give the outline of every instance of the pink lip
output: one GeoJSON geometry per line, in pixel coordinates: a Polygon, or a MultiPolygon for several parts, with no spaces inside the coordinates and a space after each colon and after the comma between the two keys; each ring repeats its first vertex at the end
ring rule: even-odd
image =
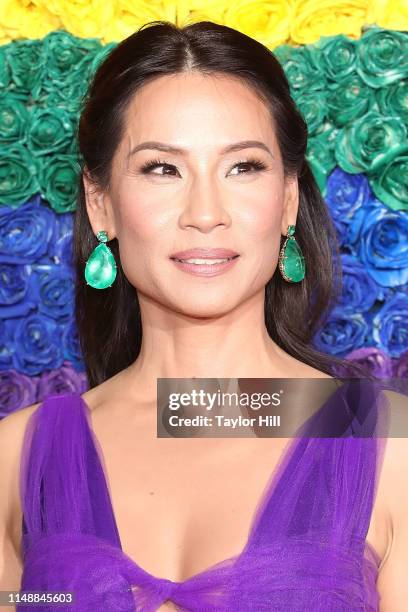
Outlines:
{"type": "Polygon", "coordinates": [[[233,250],[222,248],[195,248],[187,250],[174,253],[170,256],[171,260],[175,258],[180,259],[200,258],[213,259],[234,257],[239,254],[233,250]]]}
{"type": "Polygon", "coordinates": [[[175,259],[171,259],[174,263],[179,269],[191,274],[205,277],[209,277],[216,276],[223,273],[231,268],[235,265],[239,258],[239,255],[234,258],[222,263],[208,264],[196,264],[184,262],[179,261],[175,259]]]}

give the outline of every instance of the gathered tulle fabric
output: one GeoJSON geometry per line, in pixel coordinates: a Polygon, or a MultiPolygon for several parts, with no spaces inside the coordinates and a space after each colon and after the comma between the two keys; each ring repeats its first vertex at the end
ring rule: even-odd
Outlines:
{"type": "MultiPolygon", "coordinates": [[[[308,425],[302,429],[302,436],[290,439],[256,507],[246,545],[240,554],[220,562],[182,582],[155,576],[143,569],[123,551],[113,510],[102,450],[92,428],[89,407],[78,393],[48,396],[31,416],[26,429],[21,460],[20,491],[23,514],[22,536],[23,570],[20,591],[73,592],[74,602],[56,606],[60,610],[120,612],[147,612],[156,610],[169,599],[179,611],[253,610],[300,611],[379,611],[379,601],[376,582],[380,560],[377,553],[366,541],[389,422],[388,403],[379,385],[371,381],[352,379],[340,387],[312,418],[324,422],[330,414],[344,415],[342,437],[307,437],[308,425]]],[[[31,604],[30,610],[55,612],[55,604],[31,604]]],[[[17,605],[17,612],[26,607],[17,605]]]]}

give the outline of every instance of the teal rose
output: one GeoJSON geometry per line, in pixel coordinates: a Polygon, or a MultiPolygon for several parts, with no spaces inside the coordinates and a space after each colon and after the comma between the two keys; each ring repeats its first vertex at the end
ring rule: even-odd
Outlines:
{"type": "Polygon", "coordinates": [[[99,51],[96,51],[88,67],[89,72],[88,73],[88,80],[92,79],[91,78],[102,64],[108,57],[113,50],[117,47],[118,43],[114,42],[110,42],[102,47],[99,51]]]}
{"type": "Polygon", "coordinates": [[[379,172],[375,173],[373,177],[370,177],[370,183],[376,197],[390,208],[394,210],[401,210],[408,211],[408,145],[406,143],[393,150],[387,155],[386,162],[381,168],[379,172]]]}
{"type": "Polygon", "coordinates": [[[336,140],[335,155],[339,165],[345,171],[353,174],[362,172],[371,173],[375,171],[387,161],[388,156],[406,140],[407,134],[407,128],[398,118],[390,116],[384,116],[373,109],[357,120],[350,126],[341,129],[336,140]]]}
{"type": "Polygon", "coordinates": [[[6,94],[0,98],[0,145],[10,145],[14,143],[25,143],[27,133],[30,123],[30,114],[26,107],[18,98],[16,99],[13,94],[6,94]]]}
{"type": "Polygon", "coordinates": [[[31,92],[32,88],[38,77],[38,74],[41,70],[41,61],[43,42],[42,40],[13,40],[7,47],[6,55],[12,79],[11,90],[15,90],[27,95],[31,92]]]}
{"type": "Polygon", "coordinates": [[[0,150],[0,203],[15,207],[23,203],[40,190],[37,177],[38,169],[34,159],[22,144],[15,144],[9,147],[2,147],[0,150]]]}
{"type": "Polygon", "coordinates": [[[43,106],[59,105],[74,110],[78,108],[79,101],[86,92],[88,85],[89,66],[92,62],[94,56],[101,48],[100,42],[95,39],[86,39],[78,38],[63,30],[57,30],[46,35],[43,40],[43,50],[41,58],[41,66],[36,83],[32,91],[33,98],[43,106]]]}
{"type": "Polygon", "coordinates": [[[42,157],[39,179],[41,187],[41,195],[49,202],[51,206],[56,212],[61,213],[70,212],[76,209],[77,188],[80,168],[77,158],[73,155],[60,154],[52,157],[42,157]]]}
{"type": "Polygon", "coordinates": [[[285,74],[289,82],[291,89],[295,90],[302,89],[309,92],[315,90],[324,90],[326,86],[326,77],[317,60],[317,53],[309,47],[295,48],[291,54],[289,59],[285,62],[283,66],[285,74]]]}
{"type": "Polygon", "coordinates": [[[322,37],[319,40],[314,46],[316,50],[320,50],[316,57],[321,69],[329,79],[337,83],[354,73],[356,64],[356,51],[357,45],[356,41],[352,40],[341,34],[336,36],[322,37]]]}
{"type": "Polygon", "coordinates": [[[363,80],[370,86],[376,88],[382,87],[407,77],[408,73],[408,37],[406,33],[394,30],[388,30],[373,26],[366,29],[358,44],[357,65],[357,71],[363,80]]]}
{"type": "Polygon", "coordinates": [[[327,110],[326,99],[326,93],[322,91],[310,92],[304,92],[301,90],[300,92],[296,92],[293,97],[308,126],[308,134],[311,136],[315,134],[320,130],[322,130],[322,125],[326,117],[327,110]]]}
{"type": "Polygon", "coordinates": [[[282,44],[277,47],[273,49],[273,54],[282,66],[288,61],[291,55],[295,48],[291,45],[286,44],[282,44]]]}
{"type": "Polygon", "coordinates": [[[74,117],[67,111],[61,108],[56,107],[52,108],[35,108],[31,115],[31,124],[28,132],[27,143],[29,149],[33,155],[37,156],[49,153],[64,152],[69,152],[72,146],[72,141],[74,137],[74,128],[75,124],[74,117]]]}
{"type": "Polygon", "coordinates": [[[336,166],[336,160],[334,154],[334,144],[338,131],[334,126],[327,122],[324,124],[324,130],[308,139],[306,157],[311,167],[315,179],[322,194],[325,195],[327,188],[327,181],[330,174],[336,166]]]}
{"type": "Polygon", "coordinates": [[[337,83],[329,83],[327,94],[327,110],[328,116],[337,126],[342,127],[365,114],[374,102],[374,93],[372,89],[365,84],[366,83],[355,73],[349,75],[337,83]]]}
{"type": "Polygon", "coordinates": [[[10,71],[7,59],[6,51],[5,50],[5,46],[1,46],[0,49],[0,88],[5,88],[9,85],[10,81],[10,71]]]}
{"type": "Polygon", "coordinates": [[[405,79],[386,87],[376,90],[376,97],[379,108],[384,115],[392,115],[400,117],[405,124],[408,124],[408,79],[405,79]]]}

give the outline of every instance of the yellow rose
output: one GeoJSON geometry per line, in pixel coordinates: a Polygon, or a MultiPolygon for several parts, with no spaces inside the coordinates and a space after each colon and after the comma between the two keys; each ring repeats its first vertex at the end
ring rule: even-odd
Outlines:
{"type": "Polygon", "coordinates": [[[254,38],[266,46],[271,49],[286,42],[288,38],[290,29],[290,23],[293,18],[294,0],[232,0],[225,14],[225,24],[238,30],[254,38]]]}
{"type": "Polygon", "coordinates": [[[176,23],[176,5],[175,1],[155,0],[118,0],[114,17],[109,24],[104,37],[104,42],[120,41],[129,36],[139,29],[143,25],[152,21],[162,20],[176,23]]]}
{"type": "Polygon", "coordinates": [[[102,37],[109,23],[113,18],[115,2],[103,0],[36,0],[41,5],[47,6],[48,10],[60,20],[61,26],[74,35],[82,38],[93,37],[99,38],[102,37]]]}
{"type": "Polygon", "coordinates": [[[33,3],[31,0],[2,0],[0,3],[0,26],[1,44],[17,38],[28,38],[32,39],[41,38],[51,31],[61,26],[59,19],[48,10],[46,6],[41,6],[40,2],[33,3]]]}
{"type": "Polygon", "coordinates": [[[316,41],[322,36],[333,36],[339,34],[343,34],[355,39],[360,38],[361,34],[361,29],[365,22],[368,3],[368,0],[295,0],[295,14],[291,23],[290,32],[291,42],[298,44],[308,44],[316,41]]]}
{"type": "Polygon", "coordinates": [[[408,2],[399,0],[371,0],[368,8],[366,21],[368,25],[373,23],[383,28],[399,30],[404,31],[408,31],[408,2]]]}
{"type": "Polygon", "coordinates": [[[182,26],[204,20],[222,24],[224,23],[224,15],[229,3],[229,0],[225,0],[221,1],[217,0],[195,0],[191,1],[187,0],[177,0],[177,25],[182,26]]]}

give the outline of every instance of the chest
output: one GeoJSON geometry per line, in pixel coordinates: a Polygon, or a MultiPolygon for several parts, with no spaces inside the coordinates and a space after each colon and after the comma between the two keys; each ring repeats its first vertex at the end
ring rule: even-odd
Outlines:
{"type": "MultiPolygon", "coordinates": [[[[138,428],[138,436],[127,434],[123,428],[105,428],[102,423],[95,426],[95,432],[104,451],[105,467],[116,521],[124,552],[152,575],[182,582],[221,561],[240,554],[246,545],[258,510],[269,496],[280,466],[293,440],[285,438],[219,439],[158,439],[153,427],[138,428]]],[[[367,541],[382,557],[386,549],[385,529],[381,527],[381,492],[380,489],[371,513],[367,541]]]]}

